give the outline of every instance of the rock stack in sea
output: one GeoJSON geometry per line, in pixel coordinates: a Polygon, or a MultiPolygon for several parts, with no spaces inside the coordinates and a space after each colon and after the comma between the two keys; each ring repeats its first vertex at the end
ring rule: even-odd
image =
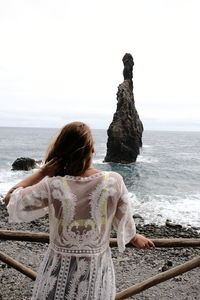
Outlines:
{"type": "Polygon", "coordinates": [[[131,54],[125,54],[123,58],[124,68],[123,73],[124,79],[123,83],[119,84],[117,95],[117,109],[113,117],[113,120],[109,127],[107,132],[108,136],[107,147],[107,153],[104,162],[111,162],[128,164],[136,161],[140,148],[142,145],[142,141],[143,125],[136,110],[135,105],[133,90],[133,69],[134,63],[133,58],[131,54]]]}

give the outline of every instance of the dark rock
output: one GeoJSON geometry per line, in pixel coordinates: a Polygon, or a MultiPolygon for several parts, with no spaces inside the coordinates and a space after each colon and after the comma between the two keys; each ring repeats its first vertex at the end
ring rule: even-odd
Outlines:
{"type": "Polygon", "coordinates": [[[136,214],[133,215],[133,216],[136,226],[140,224],[144,224],[144,218],[140,215],[136,213],[136,214]]]}
{"type": "Polygon", "coordinates": [[[178,224],[175,224],[170,221],[172,220],[167,219],[165,225],[169,227],[174,227],[172,228],[178,229],[182,228],[182,225],[178,224]]]}
{"type": "Polygon", "coordinates": [[[171,267],[173,266],[173,265],[172,261],[167,261],[167,265],[171,267]]]}
{"type": "Polygon", "coordinates": [[[165,264],[162,268],[162,270],[161,268],[162,272],[164,272],[170,269],[170,267],[165,264]]]}
{"type": "Polygon", "coordinates": [[[133,80],[132,82],[133,73],[132,75],[134,62],[131,54],[126,54],[123,58],[124,68],[123,72],[124,78],[124,82],[119,85],[117,95],[117,109],[113,117],[113,120],[109,127],[107,132],[108,136],[107,147],[107,153],[105,158],[105,162],[125,163],[124,164],[135,162],[139,153],[140,147],[142,147],[142,141],[143,125],[136,110],[133,92],[133,80]]]}
{"type": "Polygon", "coordinates": [[[7,264],[2,264],[1,267],[3,269],[5,269],[6,265],[7,264]]]}
{"type": "Polygon", "coordinates": [[[140,219],[144,220],[142,216],[136,213],[136,214],[133,215],[133,218],[136,219],[140,219]]]}
{"type": "Polygon", "coordinates": [[[200,230],[200,227],[192,226],[191,229],[196,230],[200,230]]]}
{"type": "Polygon", "coordinates": [[[37,163],[34,159],[23,157],[19,157],[21,158],[17,158],[13,163],[12,166],[12,170],[23,170],[27,171],[33,169],[37,167],[37,163]]]}
{"type": "Polygon", "coordinates": [[[162,270],[162,272],[169,270],[173,265],[172,261],[167,261],[163,266],[161,270],[162,270]]]}

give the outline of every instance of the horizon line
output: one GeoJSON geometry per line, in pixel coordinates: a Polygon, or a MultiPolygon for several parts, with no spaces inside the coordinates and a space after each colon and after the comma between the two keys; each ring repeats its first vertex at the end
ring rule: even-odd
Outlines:
{"type": "MultiPolygon", "coordinates": [[[[147,131],[151,131],[166,132],[200,132],[200,129],[194,130],[196,129],[191,130],[179,129],[144,129],[143,132],[147,131]]],[[[60,127],[50,127],[30,126],[0,126],[0,128],[15,128],[32,129],[58,129],[58,130],[64,126],[64,125],[60,127]]],[[[93,130],[103,130],[107,131],[109,129],[103,128],[94,128],[90,127],[92,131],[93,130]]]]}

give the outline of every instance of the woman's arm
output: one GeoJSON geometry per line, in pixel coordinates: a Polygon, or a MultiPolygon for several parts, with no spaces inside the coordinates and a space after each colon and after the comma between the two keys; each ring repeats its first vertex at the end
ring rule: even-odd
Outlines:
{"type": "Polygon", "coordinates": [[[58,168],[59,168],[61,161],[60,159],[54,158],[43,166],[43,167],[34,173],[30,175],[18,183],[10,189],[4,198],[4,202],[6,206],[8,205],[12,192],[19,187],[23,187],[24,188],[38,183],[39,182],[46,176],[52,177],[55,173],[58,168]]]}
{"type": "Polygon", "coordinates": [[[4,202],[6,206],[8,205],[12,192],[19,187],[23,187],[24,188],[35,184],[42,180],[45,176],[42,169],[39,170],[31,175],[27,177],[18,183],[9,190],[4,199],[4,202]]]}

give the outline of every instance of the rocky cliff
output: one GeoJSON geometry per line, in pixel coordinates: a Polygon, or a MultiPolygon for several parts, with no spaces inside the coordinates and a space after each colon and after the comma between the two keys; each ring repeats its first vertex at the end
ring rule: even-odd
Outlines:
{"type": "Polygon", "coordinates": [[[104,162],[112,162],[128,164],[128,163],[135,162],[139,153],[139,150],[142,145],[142,141],[143,125],[136,110],[135,105],[133,90],[133,69],[134,63],[133,58],[131,54],[125,54],[122,60],[124,64],[123,77],[124,75],[124,81],[119,85],[117,95],[117,109],[113,117],[113,120],[109,127],[107,132],[108,136],[107,147],[107,152],[104,162]]]}

